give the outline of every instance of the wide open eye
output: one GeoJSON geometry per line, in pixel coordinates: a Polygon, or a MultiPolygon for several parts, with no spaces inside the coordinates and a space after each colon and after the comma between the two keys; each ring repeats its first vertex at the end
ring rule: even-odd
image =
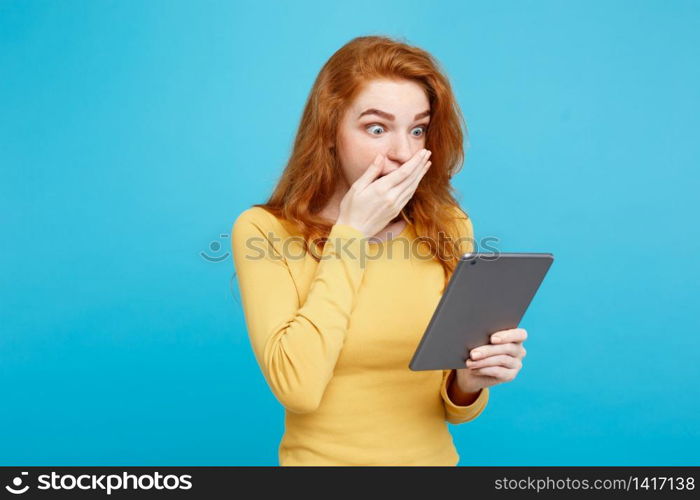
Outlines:
{"type": "Polygon", "coordinates": [[[419,127],[415,127],[412,131],[412,135],[413,135],[416,137],[420,137],[426,133],[427,129],[427,127],[425,126],[417,126],[419,127]],[[421,134],[417,135],[413,134],[413,130],[414,132],[416,130],[421,130],[422,132],[421,134]]]}
{"type": "Polygon", "coordinates": [[[377,124],[373,124],[369,126],[368,125],[367,130],[371,132],[369,133],[372,135],[381,135],[371,131],[373,128],[374,130],[381,129],[383,132],[383,126],[377,124]]]}

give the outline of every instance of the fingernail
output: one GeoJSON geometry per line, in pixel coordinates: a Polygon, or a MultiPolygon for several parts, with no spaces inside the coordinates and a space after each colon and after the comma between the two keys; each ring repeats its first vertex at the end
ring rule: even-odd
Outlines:
{"type": "Polygon", "coordinates": [[[492,339],[497,342],[501,341],[501,337],[499,336],[493,336],[492,339]]]}
{"type": "Polygon", "coordinates": [[[473,351],[471,354],[472,359],[473,358],[477,358],[481,356],[481,353],[477,351],[473,351]]]}

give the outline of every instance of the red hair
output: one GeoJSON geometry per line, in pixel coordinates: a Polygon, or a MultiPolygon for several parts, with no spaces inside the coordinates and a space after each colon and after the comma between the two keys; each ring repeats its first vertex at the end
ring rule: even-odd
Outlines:
{"type": "Polygon", "coordinates": [[[289,160],[274,191],[266,203],[254,205],[265,209],[280,219],[289,223],[303,236],[306,243],[327,237],[333,225],[318,215],[334,192],[340,169],[335,153],[337,126],[343,114],[368,81],[376,79],[404,79],[416,82],[424,89],[430,103],[431,117],[426,136],[426,148],[430,150],[432,164],[401,213],[403,217],[443,266],[446,284],[462,252],[458,239],[465,236],[458,228],[455,218],[455,209],[460,210],[450,180],[461,168],[464,158],[463,139],[466,132],[466,126],[448,80],[441,70],[438,62],[426,51],[399,41],[380,36],[362,36],[351,40],[332,55],[319,72],[307,99],[289,160]]]}

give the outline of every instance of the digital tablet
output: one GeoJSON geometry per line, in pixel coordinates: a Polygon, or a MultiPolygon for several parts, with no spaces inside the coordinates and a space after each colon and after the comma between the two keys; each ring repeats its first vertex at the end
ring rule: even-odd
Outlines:
{"type": "Polygon", "coordinates": [[[541,284],[554,259],[552,253],[467,253],[462,256],[409,364],[411,370],[436,370],[464,368],[469,351],[481,345],[490,344],[490,336],[497,331],[516,328],[541,284]]]}

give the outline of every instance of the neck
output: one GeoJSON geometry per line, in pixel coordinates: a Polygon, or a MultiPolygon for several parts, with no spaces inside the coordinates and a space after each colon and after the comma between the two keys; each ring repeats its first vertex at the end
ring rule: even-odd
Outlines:
{"type": "Polygon", "coordinates": [[[334,222],[338,219],[340,210],[340,204],[343,198],[349,189],[349,187],[344,179],[337,184],[334,192],[320,213],[321,216],[333,222],[334,222]]]}

